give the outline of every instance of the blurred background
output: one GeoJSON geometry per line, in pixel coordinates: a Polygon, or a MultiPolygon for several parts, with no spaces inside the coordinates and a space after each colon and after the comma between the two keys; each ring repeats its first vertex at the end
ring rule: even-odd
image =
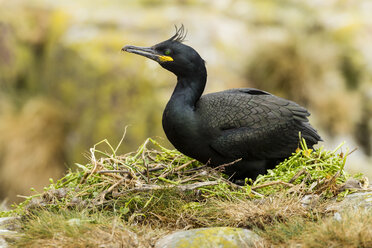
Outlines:
{"type": "Polygon", "coordinates": [[[83,156],[94,144],[106,138],[114,145],[118,143],[127,125],[128,129],[120,152],[125,153],[135,150],[148,137],[154,137],[169,147],[161,126],[162,111],[173,90],[176,78],[154,62],[135,55],[120,52],[121,47],[128,44],[144,46],[151,46],[172,36],[175,32],[174,25],[184,24],[188,31],[186,44],[194,47],[207,62],[208,74],[206,93],[236,87],[255,87],[295,101],[307,107],[311,113],[311,122],[319,131],[324,140],[322,144],[328,149],[333,149],[343,141],[347,142],[342,150],[358,148],[348,159],[347,166],[350,173],[363,172],[372,179],[372,4],[369,0],[352,1],[342,0],[310,0],[306,1],[286,0],[126,0],[66,0],[62,1],[44,0],[0,0],[0,202],[7,198],[9,203],[19,201],[18,195],[30,195],[30,187],[40,190],[49,183],[48,178],[58,179],[76,162],[85,164],[88,160],[83,156]]]}

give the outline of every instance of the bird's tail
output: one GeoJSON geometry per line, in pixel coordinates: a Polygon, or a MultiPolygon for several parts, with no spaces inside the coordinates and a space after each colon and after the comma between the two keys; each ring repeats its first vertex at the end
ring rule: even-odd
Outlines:
{"type": "Polygon", "coordinates": [[[321,137],[315,129],[311,126],[309,122],[302,122],[301,135],[306,141],[307,144],[312,147],[312,146],[316,144],[320,141],[323,141],[321,137]]]}

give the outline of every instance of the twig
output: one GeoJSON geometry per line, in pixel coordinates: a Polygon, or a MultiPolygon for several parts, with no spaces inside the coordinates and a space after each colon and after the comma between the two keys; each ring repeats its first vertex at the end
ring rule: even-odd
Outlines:
{"type": "Polygon", "coordinates": [[[288,183],[281,181],[272,181],[274,182],[270,182],[260,185],[254,186],[250,189],[255,190],[261,188],[263,188],[269,186],[280,184],[281,184],[288,187],[293,187],[294,185],[295,184],[288,183]]]}
{"type": "Polygon", "coordinates": [[[177,190],[178,189],[182,191],[187,191],[196,189],[201,187],[208,186],[216,185],[220,182],[216,181],[209,181],[205,182],[201,182],[193,183],[194,184],[181,185],[177,186],[177,190]]]}
{"type": "Polygon", "coordinates": [[[175,168],[174,171],[177,171],[181,170],[197,160],[194,159],[180,166],[175,168]]]}
{"type": "Polygon", "coordinates": [[[209,165],[206,164],[205,165],[198,167],[190,169],[186,171],[183,172],[185,173],[194,173],[192,172],[197,171],[205,168],[209,165]]]}
{"type": "Polygon", "coordinates": [[[229,163],[223,164],[213,168],[214,170],[219,171],[223,171],[225,168],[226,167],[230,166],[242,160],[242,158],[240,158],[236,160],[229,163]]]}
{"type": "Polygon", "coordinates": [[[357,150],[358,150],[358,147],[355,147],[353,150],[348,153],[348,156],[357,150]]]}
{"type": "Polygon", "coordinates": [[[297,172],[289,181],[289,183],[292,183],[303,174],[305,173],[308,174],[305,167],[304,169],[303,167],[303,169],[297,172]]]}
{"type": "Polygon", "coordinates": [[[243,187],[232,182],[223,178],[221,178],[223,182],[227,183],[228,184],[234,188],[241,189],[243,189],[243,187]]]}
{"type": "MultiPolygon", "coordinates": [[[[147,170],[150,172],[152,172],[164,169],[163,165],[162,167],[161,165],[160,167],[150,168],[147,170]]],[[[134,174],[137,176],[141,175],[139,174],[143,174],[147,171],[143,171],[139,173],[134,174]]]]}
{"type": "Polygon", "coordinates": [[[111,173],[124,173],[128,174],[132,173],[126,170],[103,170],[95,172],[98,174],[111,173]]]}
{"type": "Polygon", "coordinates": [[[199,177],[205,176],[206,171],[203,171],[195,175],[193,175],[189,177],[179,181],[180,184],[188,182],[194,180],[199,177]]]}
{"type": "Polygon", "coordinates": [[[149,170],[149,166],[147,162],[146,161],[145,154],[146,150],[146,146],[144,146],[144,149],[142,153],[142,159],[144,164],[146,168],[146,180],[148,184],[150,179],[149,170]]]}
{"type": "MultiPolygon", "coordinates": [[[[161,177],[166,178],[167,175],[174,172],[176,170],[173,168],[169,169],[171,170],[165,171],[159,176],[161,177]]],[[[182,155],[178,155],[174,157],[174,158],[170,163],[170,165],[174,165],[173,164],[176,160],[176,159],[180,157],[182,155]]]]}
{"type": "Polygon", "coordinates": [[[251,189],[251,192],[256,195],[262,198],[264,197],[264,195],[257,192],[251,189]]]}
{"type": "Polygon", "coordinates": [[[79,183],[80,184],[86,183],[85,182],[87,178],[90,173],[89,172],[85,172],[82,178],[79,183]]]}
{"type": "Polygon", "coordinates": [[[109,193],[116,187],[122,183],[127,179],[125,178],[124,178],[120,180],[114,184],[108,189],[106,190],[106,194],[109,193]]]}
{"type": "Polygon", "coordinates": [[[337,173],[332,176],[333,177],[328,180],[325,180],[324,183],[320,184],[318,184],[319,188],[316,190],[315,194],[321,194],[325,189],[329,189],[332,185],[332,184],[336,185],[335,184],[337,177],[339,177],[341,173],[340,172],[342,171],[337,171],[337,173]]]}
{"type": "MultiPolygon", "coordinates": [[[[154,158],[150,152],[146,155],[153,161],[156,162],[157,161],[156,158],[154,158]]],[[[153,152],[152,150],[151,152],[153,152]]]]}
{"type": "Polygon", "coordinates": [[[100,193],[98,197],[95,199],[100,198],[98,199],[100,200],[96,201],[95,205],[99,205],[103,203],[105,198],[106,194],[110,193],[113,189],[122,183],[126,180],[126,178],[122,178],[122,179],[118,181],[109,188],[106,190],[100,193]]]}
{"type": "Polygon", "coordinates": [[[92,161],[94,164],[94,165],[93,169],[89,172],[86,173],[83,177],[79,183],[80,184],[84,184],[88,177],[89,177],[98,169],[98,165],[102,165],[100,166],[104,167],[103,165],[96,161],[94,154],[94,151],[92,154],[92,161]]]}
{"type": "Polygon", "coordinates": [[[182,191],[188,191],[196,189],[201,187],[208,186],[216,185],[220,182],[216,181],[209,181],[205,182],[199,182],[191,184],[181,185],[176,185],[162,186],[149,184],[145,184],[139,187],[134,188],[126,190],[126,191],[113,195],[114,197],[118,197],[124,195],[125,195],[131,192],[144,192],[154,190],[174,189],[176,189],[182,191]]]}
{"type": "MultiPolygon", "coordinates": [[[[132,172],[125,170],[103,170],[95,172],[98,174],[102,174],[117,173],[129,174],[129,176],[132,172]]],[[[148,172],[149,171],[150,172],[161,170],[165,168],[160,167],[157,167],[155,168],[149,168],[148,172]]],[[[139,172],[135,173],[136,178],[137,177],[141,175],[147,171],[142,171],[143,172],[139,172]]],[[[121,176],[120,179],[122,178],[121,176]]]]}

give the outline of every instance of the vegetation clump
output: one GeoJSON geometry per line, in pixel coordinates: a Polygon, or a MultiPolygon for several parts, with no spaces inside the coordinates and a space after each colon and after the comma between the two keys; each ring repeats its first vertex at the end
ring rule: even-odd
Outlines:
{"type": "Polygon", "coordinates": [[[75,171],[70,170],[64,177],[56,182],[51,181],[50,185],[44,188],[44,192],[29,197],[14,210],[7,213],[24,213],[37,207],[53,210],[80,208],[98,208],[104,210],[117,211],[127,217],[134,213],[144,214],[155,204],[170,200],[163,197],[176,195],[176,199],[182,199],[186,202],[200,202],[208,198],[229,199],[250,199],[273,195],[280,192],[287,188],[292,192],[306,194],[310,193],[321,194],[325,197],[331,197],[341,193],[342,186],[351,175],[343,170],[347,156],[342,153],[336,154],[341,145],[331,152],[325,151],[321,148],[314,151],[308,149],[303,139],[300,146],[294,154],[265,175],[261,175],[254,181],[246,181],[243,186],[230,182],[221,171],[229,164],[215,168],[211,168],[185,156],[176,150],[166,149],[153,139],[149,138],[139,148],[137,152],[133,152],[123,155],[116,155],[119,146],[114,149],[107,140],[101,141],[90,149],[90,163],[84,165],[76,164],[79,169],[75,171]],[[110,151],[103,151],[96,148],[105,143],[110,151]]]}
{"type": "MultiPolygon", "coordinates": [[[[342,144],[332,151],[325,151],[322,147],[318,149],[314,150],[307,147],[305,140],[300,138],[300,146],[292,156],[279,164],[273,170],[269,170],[267,174],[259,176],[253,183],[253,187],[252,188],[265,195],[269,195],[281,189],[278,185],[293,189],[304,194],[314,194],[321,195],[327,198],[335,196],[341,193],[345,195],[343,184],[351,177],[344,169],[348,152],[345,155],[343,152],[337,153],[337,152],[342,146],[342,144]]],[[[361,178],[361,175],[356,175],[357,178],[361,178]]]]}
{"type": "MultiPolygon", "coordinates": [[[[130,232],[134,232],[140,235],[140,240],[130,241],[149,244],[154,237],[177,229],[216,226],[226,226],[265,229],[278,223],[289,223],[294,218],[302,218],[306,221],[315,222],[327,215],[320,199],[310,210],[302,204],[303,195],[315,195],[324,200],[337,196],[342,198],[348,191],[344,185],[351,176],[343,170],[348,153],[337,153],[342,144],[333,151],[325,151],[321,148],[314,150],[308,149],[304,140],[300,141],[300,146],[294,154],[265,175],[260,175],[255,181],[247,180],[241,185],[233,183],[223,174],[223,170],[228,164],[215,168],[211,168],[174,150],[166,149],[154,140],[149,138],[134,152],[123,155],[117,155],[119,145],[115,148],[106,140],[100,142],[90,149],[90,162],[85,165],[77,164],[78,169],[74,171],[70,170],[63,178],[45,187],[44,192],[31,196],[12,210],[0,213],[0,216],[21,216],[24,236],[16,242],[20,245],[36,244],[36,240],[57,240],[51,237],[51,228],[62,228],[63,238],[57,242],[82,242],[81,235],[72,235],[75,233],[92,231],[93,225],[104,236],[110,236],[102,231],[108,229],[105,221],[118,223],[130,232]],[[48,227],[41,224],[45,218],[49,220],[45,222],[62,222],[66,224],[56,224],[48,227]],[[70,221],[77,218],[80,228],[72,228],[70,221]],[[38,229],[48,228],[44,233],[38,229]],[[102,150],[104,144],[109,151],[102,150]],[[78,231],[72,233],[71,228],[78,231]],[[150,231],[143,234],[145,229],[150,231]]],[[[111,231],[118,237],[123,234],[115,229],[111,231]]],[[[87,245],[92,243],[92,239],[86,239],[87,245]]],[[[63,247],[62,243],[54,244],[63,247]]]]}

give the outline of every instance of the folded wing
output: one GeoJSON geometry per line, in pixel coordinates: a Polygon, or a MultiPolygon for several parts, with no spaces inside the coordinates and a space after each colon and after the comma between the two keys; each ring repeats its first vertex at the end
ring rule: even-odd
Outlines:
{"type": "Polygon", "coordinates": [[[204,95],[199,101],[197,107],[197,111],[203,118],[204,123],[213,127],[214,133],[210,136],[214,138],[210,142],[210,147],[218,153],[225,157],[236,158],[243,158],[248,160],[286,158],[293,153],[298,146],[299,136],[299,131],[305,139],[310,147],[321,140],[315,129],[310,126],[307,118],[310,114],[306,109],[293,102],[273,95],[264,91],[246,88],[248,89],[234,89],[221,92],[204,95]],[[219,111],[211,111],[211,109],[218,109],[219,111]]]}

